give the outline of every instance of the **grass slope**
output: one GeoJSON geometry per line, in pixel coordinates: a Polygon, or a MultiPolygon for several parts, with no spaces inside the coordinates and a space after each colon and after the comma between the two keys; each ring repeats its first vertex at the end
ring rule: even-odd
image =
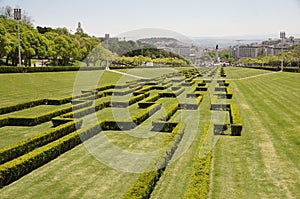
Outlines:
{"type": "Polygon", "coordinates": [[[241,137],[221,137],[216,147],[214,157],[213,188],[211,198],[296,198],[300,196],[300,183],[299,179],[300,173],[300,136],[300,105],[298,100],[300,96],[300,78],[299,74],[285,73],[278,73],[276,74],[238,81],[230,81],[236,97],[235,99],[240,108],[240,111],[244,121],[244,129],[241,137]]]}

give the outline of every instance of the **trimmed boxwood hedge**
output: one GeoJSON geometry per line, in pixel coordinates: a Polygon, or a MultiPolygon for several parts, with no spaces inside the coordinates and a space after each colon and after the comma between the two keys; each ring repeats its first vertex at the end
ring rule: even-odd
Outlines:
{"type": "Polygon", "coordinates": [[[200,97],[199,95],[195,101],[195,103],[180,103],[179,105],[180,109],[193,110],[197,110],[203,98],[204,97],[200,95],[200,97]]]}
{"type": "Polygon", "coordinates": [[[2,164],[13,159],[25,154],[33,150],[38,147],[42,146],[51,142],[65,135],[74,131],[81,126],[82,122],[83,121],[79,120],[77,121],[73,121],[55,128],[49,130],[44,132],[37,135],[21,141],[12,145],[0,149],[0,164],[2,164]]]}
{"type": "Polygon", "coordinates": [[[5,106],[0,107],[0,115],[21,110],[28,108],[34,107],[36,106],[43,105],[47,104],[47,100],[45,99],[36,99],[38,100],[29,101],[24,103],[20,103],[11,105],[5,106]]]}
{"type": "Polygon", "coordinates": [[[176,127],[178,123],[174,122],[170,122],[158,121],[153,121],[152,124],[153,127],[151,131],[160,132],[172,132],[172,130],[176,127]]]}
{"type": "Polygon", "coordinates": [[[183,123],[179,123],[173,130],[168,139],[165,141],[158,154],[150,163],[146,169],[147,172],[141,173],[136,181],[123,196],[122,198],[125,199],[139,198],[144,199],[149,198],[157,182],[158,182],[168,163],[171,159],[177,148],[183,136],[185,127],[183,123]]]}
{"type": "Polygon", "coordinates": [[[120,101],[118,102],[112,101],[111,104],[112,107],[122,107],[124,108],[136,103],[144,99],[149,96],[149,93],[145,93],[147,94],[143,94],[130,98],[129,101],[120,101]]]}
{"type": "Polygon", "coordinates": [[[49,121],[53,118],[58,116],[72,111],[72,107],[69,107],[49,112],[39,115],[34,116],[36,117],[8,117],[8,121],[9,121],[8,125],[11,126],[33,126],[49,121]]]}
{"type": "Polygon", "coordinates": [[[191,176],[188,188],[187,189],[184,198],[189,199],[191,198],[198,199],[208,198],[209,188],[210,177],[210,173],[212,154],[213,153],[209,152],[203,156],[200,156],[202,150],[207,150],[203,148],[206,146],[205,145],[204,142],[205,142],[209,127],[209,122],[204,125],[203,133],[200,139],[198,148],[195,154],[194,161],[192,176],[191,176]]]}
{"type": "Polygon", "coordinates": [[[76,146],[86,140],[101,132],[101,126],[98,122],[85,127],[84,128],[69,134],[48,144],[34,150],[26,154],[4,164],[0,165],[0,188],[11,183],[16,180],[27,174],[37,168],[43,165],[56,158],[60,155],[76,146]]]}
{"type": "Polygon", "coordinates": [[[159,96],[162,98],[175,98],[184,92],[184,90],[186,89],[182,88],[178,90],[173,92],[165,92],[159,93],[159,96]]]}
{"type": "Polygon", "coordinates": [[[179,104],[177,103],[175,103],[169,107],[166,111],[162,113],[163,114],[159,116],[158,120],[163,121],[168,121],[177,111],[179,107],[179,104]]]}
{"type": "Polygon", "coordinates": [[[232,103],[230,106],[230,114],[231,128],[231,132],[233,136],[241,136],[242,128],[243,128],[243,124],[242,119],[239,112],[238,107],[236,104],[232,103]]]}
{"type": "Polygon", "coordinates": [[[136,115],[131,118],[133,122],[137,125],[139,125],[151,116],[156,112],[161,109],[161,104],[154,104],[154,105],[147,108],[140,112],[136,115]]]}

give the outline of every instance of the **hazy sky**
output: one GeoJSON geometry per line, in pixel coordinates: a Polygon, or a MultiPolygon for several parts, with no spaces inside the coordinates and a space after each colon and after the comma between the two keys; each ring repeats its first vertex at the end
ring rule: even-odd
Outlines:
{"type": "Polygon", "coordinates": [[[300,0],[0,0],[0,6],[9,5],[13,7],[17,6],[25,10],[34,20],[34,26],[66,27],[70,30],[75,31],[78,22],[80,21],[85,32],[97,36],[103,36],[106,32],[114,36],[127,31],[144,28],[160,28],[175,31],[188,36],[224,36],[247,35],[277,34],[281,31],[285,31],[289,34],[300,34],[300,0]]]}

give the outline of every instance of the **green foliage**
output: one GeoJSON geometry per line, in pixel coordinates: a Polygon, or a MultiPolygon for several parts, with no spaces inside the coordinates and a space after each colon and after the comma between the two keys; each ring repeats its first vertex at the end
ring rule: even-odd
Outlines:
{"type": "Polygon", "coordinates": [[[0,107],[0,114],[4,114],[17,111],[20,110],[33,107],[40,105],[46,104],[47,100],[45,99],[37,99],[39,100],[35,100],[23,103],[13,104],[15,105],[4,106],[0,107]]]}
{"type": "Polygon", "coordinates": [[[42,133],[22,141],[6,147],[1,149],[0,150],[0,164],[7,162],[27,153],[37,148],[47,144],[68,134],[74,131],[78,128],[79,128],[82,122],[81,120],[74,122],[70,122],[42,133]]]}
{"type": "Polygon", "coordinates": [[[179,107],[179,104],[177,103],[175,103],[169,107],[161,116],[160,114],[159,120],[164,121],[168,121],[177,111],[179,107]]]}
{"type": "MultiPolygon", "coordinates": [[[[24,66],[31,66],[31,61],[32,57],[51,59],[50,64],[63,66],[70,65],[73,60],[83,60],[96,46],[100,44],[99,40],[93,37],[87,35],[73,34],[75,35],[70,34],[66,28],[59,28],[55,29],[44,27],[37,27],[37,30],[25,24],[20,23],[21,43],[21,56],[24,61],[24,66]]],[[[13,20],[4,18],[0,18],[1,25],[0,26],[0,58],[6,57],[6,61],[5,65],[17,65],[18,59],[17,36],[17,22],[13,20]]],[[[89,65],[89,58],[86,64],[89,65]]]]}
{"type": "Polygon", "coordinates": [[[239,136],[241,135],[242,127],[243,129],[243,124],[242,119],[239,112],[238,107],[236,104],[232,103],[230,106],[230,115],[231,127],[231,131],[233,136],[239,136]]]}
{"type": "Polygon", "coordinates": [[[168,139],[164,143],[159,152],[157,156],[153,158],[153,159],[148,166],[147,172],[141,173],[136,181],[125,194],[122,199],[142,198],[145,199],[150,197],[150,195],[161,176],[170,159],[171,159],[181,140],[184,132],[184,128],[185,128],[183,124],[179,123],[173,130],[168,139]]]}
{"type": "Polygon", "coordinates": [[[55,141],[34,150],[26,154],[4,164],[0,165],[0,188],[16,180],[30,172],[35,169],[43,165],[57,157],[67,151],[73,148],[82,142],[86,140],[99,133],[101,129],[98,123],[93,124],[82,129],[69,134],[55,141]]]}
{"type": "Polygon", "coordinates": [[[193,170],[189,185],[186,191],[184,198],[189,199],[191,198],[196,199],[201,199],[208,198],[209,189],[210,175],[211,162],[212,156],[212,152],[208,152],[207,154],[201,155],[205,149],[204,149],[207,136],[209,128],[209,123],[206,123],[203,130],[203,134],[201,136],[201,140],[200,138],[198,149],[195,154],[194,161],[193,170]]]}

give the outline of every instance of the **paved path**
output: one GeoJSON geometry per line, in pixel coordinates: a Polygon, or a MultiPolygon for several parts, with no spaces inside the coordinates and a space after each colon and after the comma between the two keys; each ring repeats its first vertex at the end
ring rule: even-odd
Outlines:
{"type": "Polygon", "coordinates": [[[244,80],[258,77],[263,76],[274,74],[279,73],[277,72],[268,72],[270,73],[265,73],[251,76],[242,78],[225,78],[221,80],[244,80]]]}
{"type": "Polygon", "coordinates": [[[126,73],[120,72],[121,71],[111,70],[106,70],[108,71],[120,74],[127,76],[128,76],[140,79],[149,79],[149,78],[138,76],[126,73]]]}

